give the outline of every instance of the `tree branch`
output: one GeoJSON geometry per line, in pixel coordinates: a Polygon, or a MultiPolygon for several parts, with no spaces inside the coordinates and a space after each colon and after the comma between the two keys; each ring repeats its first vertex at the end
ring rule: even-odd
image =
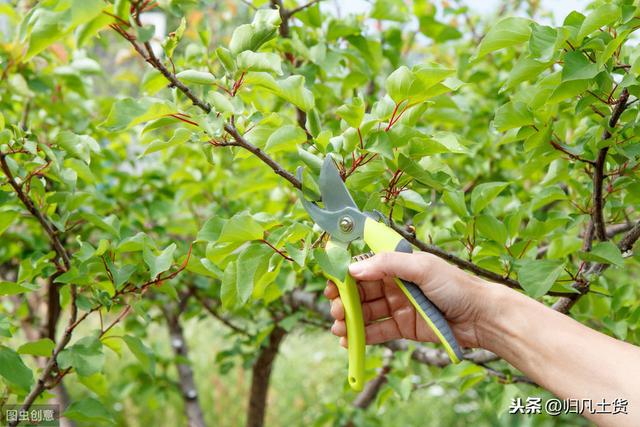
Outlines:
{"type": "Polygon", "coordinates": [[[312,0],[312,1],[292,9],[288,10],[287,11],[287,16],[289,17],[312,6],[318,3],[323,0],[312,0]]]}
{"type": "MultiPolygon", "coordinates": [[[[28,211],[36,218],[47,235],[56,254],[62,265],[58,263],[58,270],[50,280],[49,301],[55,299],[59,305],[59,299],[55,278],[62,271],[67,271],[70,267],[70,256],[59,237],[59,231],[35,205],[31,199],[16,182],[6,161],[6,153],[0,153],[0,168],[19,199],[28,211]]],[[[70,314],[67,327],[63,335],[57,343],[41,374],[23,402],[21,409],[27,411],[45,389],[46,381],[57,366],[56,357],[66,346],[70,342],[73,330],[72,325],[76,322],[78,310],[76,303],[77,290],[75,284],[70,284],[70,299],[69,304],[70,314]]],[[[49,313],[49,322],[56,323],[59,313],[59,307],[55,313],[49,313]]],[[[56,335],[52,330],[53,325],[48,325],[49,335],[56,335]]],[[[12,427],[16,426],[18,421],[8,424],[12,427]]],[[[49,306],[48,310],[53,310],[57,307],[49,306]]]]}
{"type": "Polygon", "coordinates": [[[286,334],[284,329],[276,325],[269,335],[267,345],[261,348],[252,369],[252,378],[247,415],[246,427],[263,427],[267,402],[267,397],[271,372],[276,357],[281,343],[286,334]]]}
{"type": "MultiPolygon", "coordinates": [[[[611,265],[602,263],[594,263],[584,275],[587,278],[582,278],[574,283],[573,287],[580,292],[570,296],[560,298],[553,304],[552,308],[557,311],[564,313],[567,313],[584,294],[588,291],[590,284],[589,277],[593,275],[598,275],[605,271],[611,265]]],[[[617,246],[623,254],[631,251],[634,245],[640,238],[640,221],[638,221],[621,239],[617,246]]]]}
{"type": "Polygon", "coordinates": [[[184,404],[185,413],[190,427],[206,427],[204,420],[203,413],[199,401],[193,371],[189,363],[184,361],[189,361],[189,350],[179,318],[180,307],[175,307],[167,308],[166,306],[160,305],[162,311],[165,317],[169,332],[170,340],[175,356],[175,363],[178,374],[179,381],[178,382],[184,404]]]}
{"type": "MultiPolygon", "coordinates": [[[[155,55],[151,46],[147,41],[144,45],[147,53],[141,47],[135,40],[135,38],[121,29],[117,29],[112,26],[117,32],[125,38],[144,59],[161,73],[170,83],[184,94],[192,103],[203,111],[207,113],[211,112],[211,106],[196,95],[172,73],[168,70],[160,60],[155,55]]],[[[296,177],[284,169],[273,159],[268,154],[245,139],[233,125],[227,122],[224,126],[225,131],[234,138],[236,145],[252,153],[270,167],[276,173],[291,183],[296,189],[302,189],[301,182],[296,177]]]]}
{"type": "Polygon", "coordinates": [[[196,299],[200,302],[207,312],[226,326],[235,332],[245,336],[249,335],[248,331],[236,325],[229,319],[219,314],[216,307],[213,306],[209,300],[205,297],[199,294],[197,290],[194,290],[193,293],[196,299]]]}
{"type": "MultiPolygon", "coordinates": [[[[603,195],[604,173],[606,165],[606,159],[609,148],[608,146],[600,149],[595,162],[593,177],[593,200],[592,221],[594,225],[595,236],[598,240],[603,241],[607,239],[606,234],[606,226],[603,213],[604,205],[603,195]]],[[[601,140],[605,141],[611,138],[611,131],[616,125],[621,115],[626,108],[629,95],[627,88],[624,88],[616,103],[608,124],[608,128],[604,130],[601,140]]]]}
{"type": "MultiPolygon", "coordinates": [[[[455,265],[464,270],[468,270],[478,276],[483,277],[497,283],[500,283],[509,287],[517,289],[522,289],[520,283],[516,280],[509,277],[506,277],[492,271],[483,268],[469,261],[463,259],[445,251],[439,247],[434,245],[428,244],[416,238],[416,236],[397,224],[390,222],[390,226],[408,241],[421,250],[437,256],[455,265]]],[[[567,295],[567,292],[555,292],[551,291],[548,295],[558,296],[567,295]]]]}
{"type": "Polygon", "coordinates": [[[379,370],[379,371],[375,378],[366,383],[363,390],[356,397],[353,402],[353,406],[360,409],[366,409],[374,401],[382,387],[387,381],[387,376],[392,367],[393,353],[392,351],[388,351],[384,358],[383,366],[379,370]]]}

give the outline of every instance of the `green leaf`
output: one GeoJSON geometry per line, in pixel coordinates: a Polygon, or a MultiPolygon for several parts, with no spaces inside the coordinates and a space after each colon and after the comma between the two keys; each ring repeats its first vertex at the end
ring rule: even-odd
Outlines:
{"type": "Polygon", "coordinates": [[[468,212],[465,201],[464,192],[456,190],[451,191],[445,191],[442,196],[442,201],[448,205],[453,211],[457,215],[462,218],[466,218],[468,216],[468,212]]]}
{"type": "Polygon", "coordinates": [[[16,211],[4,211],[0,212],[0,235],[2,235],[12,224],[18,216],[18,212],[16,211]]]}
{"type": "Polygon", "coordinates": [[[413,74],[407,66],[401,66],[387,77],[385,86],[388,94],[397,104],[407,100],[411,94],[411,86],[415,78],[413,74]]]}
{"type": "Polygon", "coordinates": [[[454,74],[455,70],[422,66],[416,67],[412,71],[405,66],[401,66],[388,76],[385,85],[388,94],[395,103],[398,104],[405,102],[409,105],[413,105],[424,101],[427,99],[450,90],[449,88],[439,84],[449,77],[454,74]]]}
{"type": "Polygon", "coordinates": [[[472,190],[471,199],[471,211],[476,214],[480,213],[488,205],[509,185],[505,182],[491,182],[489,183],[483,183],[478,185],[472,190]]]}
{"type": "Polygon", "coordinates": [[[143,258],[150,271],[150,276],[153,280],[161,273],[168,270],[171,266],[173,262],[173,256],[176,249],[176,244],[172,243],[163,250],[159,255],[155,255],[151,248],[145,246],[143,250],[143,258]]]}
{"type": "Polygon", "coordinates": [[[136,32],[137,36],[137,40],[141,43],[144,43],[150,41],[153,37],[155,33],[155,26],[153,25],[146,25],[139,27],[135,27],[136,32]]]}
{"type": "Polygon", "coordinates": [[[573,80],[564,82],[557,86],[547,101],[547,104],[553,104],[561,102],[567,99],[578,95],[584,92],[589,86],[589,80],[573,80]]]}
{"type": "Polygon", "coordinates": [[[169,36],[163,41],[162,45],[165,53],[167,57],[171,58],[175,49],[181,40],[183,35],[186,28],[186,18],[182,17],[179,25],[177,29],[173,32],[169,33],[169,36]]]}
{"type": "Polygon", "coordinates": [[[234,111],[233,105],[232,105],[230,100],[223,94],[218,92],[213,91],[208,93],[207,99],[216,111],[223,114],[228,113],[233,113],[234,111]]]}
{"type": "Polygon", "coordinates": [[[63,369],[71,367],[75,369],[78,374],[82,376],[89,376],[102,370],[105,361],[105,357],[102,351],[102,343],[96,338],[92,336],[87,336],[79,340],[73,345],[61,351],[57,357],[58,365],[63,369]]]}
{"type": "Polygon", "coordinates": [[[282,75],[281,59],[279,55],[272,53],[256,53],[248,50],[238,54],[236,60],[238,70],[249,71],[262,71],[274,73],[278,75],[282,75]]]}
{"type": "Polygon", "coordinates": [[[535,193],[531,204],[531,209],[534,211],[553,202],[567,199],[567,196],[563,190],[558,186],[554,186],[550,187],[547,187],[538,192],[535,193]]]}
{"type": "Polygon", "coordinates": [[[90,397],[86,397],[79,400],[73,401],[66,409],[63,414],[64,417],[91,425],[95,425],[95,423],[114,423],[113,417],[100,401],[90,397]]]}
{"type": "Polygon", "coordinates": [[[431,187],[438,191],[441,191],[449,186],[452,180],[451,176],[447,171],[440,168],[432,168],[426,169],[416,162],[401,153],[398,157],[398,164],[399,168],[425,186],[431,187]]]}
{"type": "Polygon", "coordinates": [[[222,228],[218,241],[221,242],[243,242],[263,239],[264,229],[248,212],[244,211],[235,215],[226,222],[222,228]]]}
{"type": "Polygon", "coordinates": [[[486,215],[481,215],[476,218],[476,225],[478,230],[480,234],[492,240],[501,245],[505,245],[507,238],[507,232],[506,227],[503,222],[492,216],[486,215]]]}
{"type": "Polygon", "coordinates": [[[182,81],[189,83],[199,84],[206,85],[214,85],[217,81],[216,77],[212,74],[208,72],[195,70],[185,70],[176,74],[176,77],[182,81]]]}
{"type": "Polygon", "coordinates": [[[339,107],[336,111],[339,116],[350,126],[354,128],[359,128],[365,113],[365,106],[364,102],[361,98],[357,97],[352,100],[351,104],[346,104],[339,107]]]}
{"type": "Polygon", "coordinates": [[[138,360],[147,372],[152,376],[155,374],[155,356],[153,350],[148,347],[137,337],[130,335],[124,335],[122,338],[131,352],[138,360]]]}
{"type": "Polygon", "coordinates": [[[197,241],[216,241],[220,235],[220,234],[225,223],[225,220],[215,216],[208,219],[204,224],[200,230],[197,235],[197,241]]]}
{"type": "Polygon", "coordinates": [[[534,298],[538,298],[546,294],[556,281],[563,271],[563,262],[552,260],[526,260],[520,262],[518,268],[518,279],[523,288],[528,295],[534,298]]]}
{"type": "Polygon", "coordinates": [[[551,27],[540,25],[536,23],[533,23],[531,29],[531,35],[529,41],[529,52],[532,57],[544,62],[551,60],[554,54],[557,35],[557,30],[551,27]]]}
{"type": "Polygon", "coordinates": [[[223,307],[227,309],[232,309],[236,306],[238,298],[237,295],[237,262],[229,262],[224,270],[220,293],[220,297],[223,307]]]}
{"type": "Polygon", "coordinates": [[[91,153],[99,153],[101,150],[100,146],[94,138],[88,135],[79,135],[69,131],[65,130],[58,134],[56,140],[56,144],[73,156],[83,160],[85,163],[90,164],[91,157],[91,153]]]}
{"type": "Polygon", "coordinates": [[[103,257],[103,258],[107,265],[112,276],[114,281],[114,285],[116,289],[119,289],[127,282],[131,276],[137,269],[136,265],[132,264],[126,264],[119,268],[116,267],[108,256],[103,257]]]}
{"type": "Polygon", "coordinates": [[[589,252],[579,252],[580,258],[584,260],[607,264],[612,264],[620,267],[624,267],[624,259],[619,248],[611,241],[598,242],[589,252]]]}
{"type": "Polygon", "coordinates": [[[156,119],[177,112],[176,108],[165,101],[152,98],[142,98],[138,99],[126,98],[115,102],[107,118],[100,126],[110,132],[120,132],[131,128],[140,123],[156,119]]]}
{"type": "Polygon", "coordinates": [[[329,243],[325,249],[319,248],[314,251],[314,256],[324,274],[333,279],[343,281],[346,277],[351,259],[351,255],[348,250],[340,246],[329,243]]]}
{"type": "Polygon", "coordinates": [[[305,87],[305,77],[298,75],[293,75],[284,80],[276,81],[270,74],[262,72],[249,72],[245,77],[243,86],[253,85],[261,87],[290,102],[306,112],[310,111],[314,106],[314,97],[312,92],[305,87]]]}
{"type": "Polygon", "coordinates": [[[277,129],[268,139],[265,147],[265,151],[272,153],[283,151],[294,151],[298,145],[306,142],[306,133],[298,125],[286,125],[277,129]]]}
{"type": "Polygon", "coordinates": [[[298,75],[293,75],[278,82],[278,86],[279,90],[278,95],[288,101],[297,106],[301,109],[306,112],[310,110],[314,107],[314,97],[312,92],[305,87],[305,77],[298,75]]]}
{"type": "Polygon", "coordinates": [[[528,108],[526,104],[518,102],[509,102],[499,107],[495,114],[493,125],[498,131],[502,132],[511,129],[534,124],[534,118],[532,113],[528,108]]]}
{"type": "Polygon", "coordinates": [[[21,354],[27,354],[39,356],[47,357],[51,356],[55,346],[55,343],[51,339],[47,338],[43,338],[38,340],[26,343],[17,348],[17,352],[21,354]]]}
{"type": "Polygon", "coordinates": [[[595,64],[590,62],[581,52],[575,51],[569,51],[564,56],[564,63],[562,73],[562,82],[577,80],[586,80],[594,78],[598,73],[598,66],[595,64]]]}
{"type": "Polygon", "coordinates": [[[452,132],[436,132],[432,137],[434,141],[436,141],[441,146],[445,148],[446,152],[453,153],[462,154],[470,152],[465,146],[460,143],[458,138],[456,134],[452,132]]]}
{"type": "Polygon", "coordinates": [[[11,384],[16,386],[23,390],[29,390],[33,382],[33,376],[32,372],[24,363],[19,355],[13,350],[4,346],[0,346],[0,375],[11,384]]]}
{"type": "Polygon", "coordinates": [[[167,141],[159,140],[159,139],[154,141],[146,147],[144,153],[140,156],[142,156],[159,151],[164,150],[173,146],[177,146],[182,144],[186,142],[190,139],[194,132],[184,128],[177,128],[174,132],[171,138],[167,141]]]}
{"type": "Polygon", "coordinates": [[[0,295],[14,295],[32,291],[39,288],[33,285],[20,284],[12,282],[0,281],[0,295]]]}
{"type": "Polygon", "coordinates": [[[229,44],[229,48],[232,54],[236,55],[247,50],[253,51],[257,51],[262,45],[276,36],[281,20],[278,10],[272,9],[258,9],[252,23],[243,25],[236,28],[233,33],[229,44]]]}
{"type": "Polygon", "coordinates": [[[530,26],[531,22],[529,19],[517,17],[507,17],[497,22],[488,32],[482,40],[478,48],[477,58],[480,58],[491,52],[508,47],[516,46],[528,40],[531,32],[530,26]]]}
{"type": "Polygon", "coordinates": [[[616,5],[617,4],[606,3],[596,9],[586,16],[580,28],[577,38],[578,43],[586,36],[597,30],[601,27],[611,24],[621,17],[621,11],[620,6],[616,5]]]}
{"type": "Polygon", "coordinates": [[[238,302],[241,306],[247,302],[253,291],[255,282],[266,270],[270,258],[275,252],[265,244],[254,243],[248,246],[239,256],[237,261],[236,284],[238,302]]]}
{"type": "Polygon", "coordinates": [[[373,153],[377,153],[386,158],[390,160],[394,160],[394,155],[392,143],[388,132],[382,130],[371,133],[368,137],[366,147],[368,151],[373,153]]]}
{"type": "Polygon", "coordinates": [[[527,57],[522,57],[515,65],[509,74],[509,78],[505,84],[504,90],[505,89],[511,88],[524,81],[529,81],[535,78],[539,77],[540,73],[549,67],[549,64],[545,62],[540,62],[535,59],[527,57]]]}
{"type": "Polygon", "coordinates": [[[234,73],[236,71],[234,58],[229,50],[223,47],[218,47],[216,50],[216,55],[220,61],[224,68],[227,73],[230,74],[234,73]]]}
{"type": "Polygon", "coordinates": [[[26,18],[29,29],[28,44],[24,60],[27,61],[60,39],[71,33],[78,26],[88,22],[100,14],[105,6],[104,2],[100,0],[71,0],[63,2],[43,2],[43,4],[33,8],[26,18]]]}
{"type": "Polygon", "coordinates": [[[371,18],[381,20],[387,20],[401,22],[405,22],[409,16],[409,9],[403,0],[376,0],[373,6],[370,14],[371,18]]]}

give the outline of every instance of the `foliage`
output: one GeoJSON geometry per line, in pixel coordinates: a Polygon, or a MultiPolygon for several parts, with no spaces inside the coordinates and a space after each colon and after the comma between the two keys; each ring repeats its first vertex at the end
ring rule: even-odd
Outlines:
{"type": "MultiPolygon", "coordinates": [[[[639,257],[634,250],[640,201],[638,108],[640,59],[635,32],[640,26],[640,9],[632,0],[594,1],[584,13],[572,12],[557,26],[548,25],[535,1],[505,3],[499,20],[484,21],[459,2],[375,0],[369,15],[336,17],[318,4],[256,0],[250,8],[245,2],[48,0],[32,5],[0,6],[9,27],[1,41],[0,188],[0,372],[8,400],[31,403],[49,398],[49,390],[70,383],[75,396],[65,415],[85,425],[127,423],[120,402],[135,397],[138,409],[185,394],[183,338],[171,336],[172,356],[152,331],[178,317],[196,322],[210,316],[218,320],[215,362],[206,375],[225,377],[234,366],[248,369],[272,345],[275,330],[297,333],[323,325],[322,303],[296,304],[296,294],[315,295],[323,288],[321,239],[297,199],[301,184],[291,172],[304,165],[306,192],[314,195],[321,158],[332,154],[359,207],[383,211],[412,242],[486,278],[511,286],[567,312],[603,332],[636,344],[640,342],[640,305],[636,283],[639,257]],[[150,11],[163,13],[172,31],[160,41],[145,17],[150,11]]],[[[497,424],[512,397],[539,394],[504,362],[496,361],[489,370],[470,361],[441,369],[411,360],[411,350],[396,352],[373,405],[364,411],[354,408],[342,374],[333,376],[336,401],[315,409],[315,425],[362,424],[396,425],[406,399],[427,399],[416,385],[436,384],[446,392],[440,405],[450,423],[497,424]],[[468,403],[483,415],[452,407],[455,401],[468,403]]],[[[386,363],[380,348],[368,354],[370,378],[386,363]]]]}

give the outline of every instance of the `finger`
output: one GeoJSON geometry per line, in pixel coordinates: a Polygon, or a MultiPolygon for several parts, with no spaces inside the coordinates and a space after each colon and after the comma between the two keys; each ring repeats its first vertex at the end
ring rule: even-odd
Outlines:
{"type": "Polygon", "coordinates": [[[329,280],[324,290],[324,294],[328,299],[332,300],[338,297],[339,297],[339,292],[337,286],[333,282],[329,280]]]}
{"type": "Polygon", "coordinates": [[[363,310],[363,317],[365,322],[370,322],[385,318],[391,316],[391,311],[386,299],[381,298],[374,301],[367,302],[362,304],[363,310]]]}
{"type": "Polygon", "coordinates": [[[346,323],[343,321],[341,321],[335,320],[331,328],[331,332],[335,335],[339,337],[346,337],[347,332],[346,323]]]}
{"type": "Polygon", "coordinates": [[[344,348],[348,348],[348,341],[346,337],[341,337],[339,341],[340,346],[342,346],[344,348]]]}
{"type": "Polygon", "coordinates": [[[349,270],[350,274],[358,280],[367,281],[379,280],[390,277],[396,277],[416,283],[422,283],[428,271],[433,260],[433,256],[422,252],[417,253],[387,252],[377,254],[370,258],[355,263],[350,265],[349,270]]]}
{"type": "Polygon", "coordinates": [[[344,320],[345,318],[344,306],[343,305],[341,299],[338,298],[331,300],[331,304],[330,313],[333,318],[337,320],[344,320]]]}
{"type": "Polygon", "coordinates": [[[360,296],[361,301],[369,301],[376,300],[384,296],[383,283],[379,279],[374,281],[358,281],[358,288],[360,296]]]}
{"type": "Polygon", "coordinates": [[[375,322],[370,324],[365,327],[366,341],[367,344],[376,344],[386,342],[394,339],[398,339],[402,337],[397,324],[394,319],[387,319],[379,322],[375,322]]]}

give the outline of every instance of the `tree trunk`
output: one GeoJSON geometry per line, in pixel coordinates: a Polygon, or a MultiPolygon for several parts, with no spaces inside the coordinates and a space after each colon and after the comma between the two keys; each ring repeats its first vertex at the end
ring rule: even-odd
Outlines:
{"type": "MultiPolygon", "coordinates": [[[[176,366],[179,378],[179,384],[184,403],[185,414],[188,420],[189,427],[204,427],[206,426],[199,401],[192,368],[188,363],[177,362],[176,366]]],[[[172,347],[177,358],[184,360],[189,360],[188,356],[189,350],[184,336],[184,332],[179,320],[179,316],[176,311],[164,310],[169,332],[172,347]]]]}
{"type": "Polygon", "coordinates": [[[258,357],[254,363],[252,371],[252,378],[246,427],[263,427],[266,410],[267,399],[270,377],[274,361],[286,332],[283,328],[276,326],[270,334],[268,339],[268,343],[266,347],[261,348],[258,357]]]}

